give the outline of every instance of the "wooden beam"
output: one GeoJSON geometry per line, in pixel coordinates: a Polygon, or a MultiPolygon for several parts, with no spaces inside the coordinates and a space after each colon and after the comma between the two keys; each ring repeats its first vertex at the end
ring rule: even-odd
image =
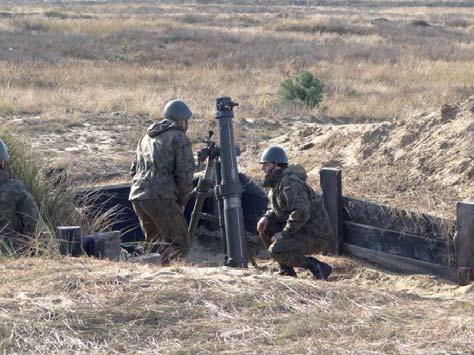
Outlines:
{"type": "Polygon", "coordinates": [[[79,226],[61,226],[57,228],[59,244],[59,250],[61,255],[78,257],[83,254],[82,242],[81,227],[79,226]]]}
{"type": "Polygon", "coordinates": [[[411,273],[431,274],[436,275],[448,280],[455,281],[457,280],[457,269],[423,261],[385,253],[352,245],[345,243],[344,246],[344,250],[350,255],[375,262],[383,266],[392,268],[397,270],[410,272],[411,273]]]}
{"type": "Polygon", "coordinates": [[[465,284],[467,283],[466,276],[470,274],[470,279],[474,281],[474,273],[471,271],[474,270],[474,202],[463,201],[457,203],[457,212],[456,229],[455,246],[457,258],[457,266],[459,269],[459,283],[465,284]]]}
{"type": "Polygon", "coordinates": [[[342,195],[342,176],[341,169],[335,168],[322,168],[320,171],[320,183],[323,196],[323,204],[328,214],[332,229],[333,235],[325,253],[329,253],[335,255],[340,255],[343,251],[343,245],[344,241],[342,211],[343,202],[342,195]]]}
{"type": "Polygon", "coordinates": [[[343,219],[351,222],[368,225],[376,227],[398,231],[421,236],[427,239],[433,239],[445,241],[453,241],[455,232],[455,221],[438,217],[423,213],[418,213],[363,200],[359,200],[351,197],[344,197],[343,219]]]}
{"type": "Polygon", "coordinates": [[[453,243],[448,243],[437,240],[431,240],[415,235],[369,226],[354,223],[345,221],[343,225],[344,229],[345,243],[390,254],[411,258],[452,267],[456,267],[456,258],[453,243]]]}

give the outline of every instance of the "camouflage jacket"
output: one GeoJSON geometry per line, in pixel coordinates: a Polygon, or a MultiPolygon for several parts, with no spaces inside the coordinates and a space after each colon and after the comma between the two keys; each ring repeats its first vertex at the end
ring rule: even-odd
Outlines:
{"type": "Polygon", "coordinates": [[[277,219],[281,223],[286,223],[282,233],[283,237],[290,236],[296,233],[304,233],[313,234],[322,238],[329,238],[331,234],[331,229],[328,216],[322,202],[322,194],[318,194],[308,185],[306,172],[303,166],[299,165],[291,165],[285,169],[279,169],[273,172],[271,176],[265,179],[264,186],[270,188],[269,195],[270,207],[265,216],[269,218],[277,219]]]}
{"type": "Polygon", "coordinates": [[[32,236],[35,231],[39,215],[37,206],[31,194],[27,189],[22,182],[9,178],[3,170],[0,170],[0,237],[8,234],[15,233],[27,236],[32,236]]]}
{"type": "Polygon", "coordinates": [[[139,142],[137,147],[136,154],[130,172],[133,177],[133,181],[129,197],[130,200],[158,199],[175,199],[179,205],[184,205],[186,196],[192,189],[193,185],[194,163],[194,159],[190,141],[186,134],[184,129],[173,121],[165,119],[158,123],[153,124],[148,128],[147,133],[139,142]]]}

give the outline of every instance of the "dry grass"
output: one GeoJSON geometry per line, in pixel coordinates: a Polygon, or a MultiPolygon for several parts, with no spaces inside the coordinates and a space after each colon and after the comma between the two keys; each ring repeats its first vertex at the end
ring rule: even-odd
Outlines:
{"type": "Polygon", "coordinates": [[[223,268],[189,268],[179,265],[167,268],[151,267],[81,259],[49,260],[23,259],[2,262],[0,278],[0,351],[8,353],[217,353],[273,353],[277,354],[300,353],[466,353],[473,345],[473,312],[472,287],[460,289],[428,277],[397,276],[341,259],[337,261],[337,277],[329,283],[311,281],[303,272],[298,280],[274,276],[271,269],[242,271],[223,268]],[[354,282],[364,283],[368,285],[358,287],[354,282]]]}
{"type": "MultiPolygon", "coordinates": [[[[83,160],[93,156],[97,165],[74,164],[77,174],[82,171],[86,178],[104,175],[126,178],[128,163],[138,137],[147,125],[159,117],[163,104],[171,98],[181,97],[191,104],[196,120],[190,131],[191,140],[198,142],[213,125],[213,99],[225,94],[241,101],[236,117],[280,120],[292,118],[278,128],[261,126],[249,135],[247,131],[244,143],[247,147],[287,131],[292,119],[318,117],[321,111],[277,102],[277,91],[282,80],[308,69],[322,80],[327,90],[320,110],[334,121],[343,120],[351,122],[391,120],[420,111],[431,111],[444,103],[457,101],[473,94],[474,70],[471,64],[474,59],[474,8],[465,1],[439,1],[435,2],[411,1],[353,2],[350,7],[338,1],[318,2],[319,6],[289,6],[287,1],[245,1],[238,4],[222,1],[214,3],[157,1],[152,3],[94,3],[66,2],[53,4],[40,2],[6,3],[0,6],[0,26],[2,30],[0,58],[0,119],[20,133],[31,137],[34,147],[62,161],[71,161],[70,154],[79,153],[83,160]]],[[[240,129],[236,127],[237,140],[241,142],[240,129]]]]}
{"type": "MultiPolygon", "coordinates": [[[[326,101],[327,113],[334,116],[389,118],[434,108],[445,102],[463,98],[472,93],[474,48],[472,30],[474,11],[472,7],[415,8],[409,13],[402,7],[378,6],[366,11],[359,7],[302,7],[223,5],[173,5],[159,2],[151,4],[97,4],[86,6],[79,3],[10,7],[10,15],[0,20],[1,27],[7,29],[1,39],[7,49],[0,56],[2,61],[0,110],[6,113],[19,112],[64,113],[66,108],[89,112],[118,111],[158,114],[163,102],[172,97],[180,96],[192,101],[196,112],[203,113],[212,109],[212,100],[216,95],[227,94],[237,97],[243,102],[242,116],[277,116],[283,114],[275,107],[277,87],[283,79],[303,70],[311,70],[329,86],[326,101]]],[[[310,110],[307,115],[318,113],[310,110]]]]}
{"type": "MultiPolygon", "coordinates": [[[[57,159],[56,164],[70,167],[71,175],[85,179],[125,179],[138,135],[159,116],[164,102],[178,96],[188,101],[196,115],[189,133],[195,144],[213,124],[213,99],[226,94],[242,102],[236,110],[236,136],[247,155],[246,172],[259,177],[258,166],[252,163],[261,150],[260,143],[294,129],[298,144],[306,139],[299,123],[313,121],[355,123],[392,120],[421,111],[434,111],[444,103],[458,101],[474,94],[474,8],[469,1],[429,0],[350,1],[336,0],[318,1],[318,6],[288,6],[288,0],[238,1],[197,1],[177,3],[170,1],[140,2],[3,2],[0,6],[0,111],[2,124],[26,136],[38,154],[57,159]],[[277,90],[283,79],[308,69],[326,84],[327,90],[321,111],[277,103],[277,90]]],[[[466,353],[474,347],[472,287],[457,288],[429,277],[394,275],[339,258],[328,261],[336,267],[331,283],[313,282],[304,271],[298,279],[276,278],[274,264],[266,263],[263,271],[177,266],[163,268],[81,259],[0,259],[0,353],[22,353],[292,353],[466,353]]],[[[344,170],[344,191],[390,204],[396,196],[399,207],[426,204],[439,211],[449,209],[451,190],[443,186],[424,184],[425,192],[398,170],[378,184],[365,179],[365,166],[344,170]],[[401,195],[391,187],[409,187],[401,195]]],[[[337,136],[327,132],[317,156],[294,152],[294,162],[308,164],[358,160],[358,156],[336,156],[334,146],[353,145],[355,138],[364,133],[364,125],[354,125],[356,133],[337,136]]],[[[316,139],[323,129],[317,128],[307,133],[316,139]]]]}

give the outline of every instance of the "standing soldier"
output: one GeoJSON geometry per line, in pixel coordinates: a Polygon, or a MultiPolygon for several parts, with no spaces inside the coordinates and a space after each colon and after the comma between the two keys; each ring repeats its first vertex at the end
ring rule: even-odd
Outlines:
{"type": "Polygon", "coordinates": [[[280,267],[280,275],[297,277],[294,267],[306,268],[318,279],[327,280],[332,270],[331,266],[307,255],[316,254],[322,251],[328,243],[331,236],[331,230],[327,213],[322,204],[322,196],[318,196],[306,181],[307,177],[304,167],[300,165],[288,165],[288,160],[285,152],[282,148],[274,146],[266,149],[260,159],[261,169],[264,173],[263,186],[270,189],[269,194],[270,208],[258,222],[257,229],[261,238],[274,260],[278,262],[280,267]]]}
{"type": "Polygon", "coordinates": [[[5,143],[0,138],[0,252],[10,252],[23,253],[30,248],[32,243],[28,243],[34,237],[39,215],[38,208],[31,194],[22,182],[14,179],[10,179],[5,171],[6,164],[10,157],[5,143]]]}
{"type": "Polygon", "coordinates": [[[189,120],[192,115],[191,111],[183,100],[172,100],[165,105],[164,112],[164,119],[160,122],[152,124],[138,144],[135,158],[132,164],[131,173],[133,180],[129,198],[137,215],[150,252],[160,251],[163,263],[167,264],[171,260],[186,256],[191,246],[191,241],[187,231],[187,225],[183,213],[187,195],[193,188],[194,159],[190,140],[186,135],[189,120]]]}

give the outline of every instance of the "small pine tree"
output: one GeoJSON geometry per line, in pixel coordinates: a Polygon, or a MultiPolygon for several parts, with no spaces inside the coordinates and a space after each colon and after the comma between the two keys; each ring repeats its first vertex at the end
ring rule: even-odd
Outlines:
{"type": "Polygon", "coordinates": [[[308,71],[304,71],[294,78],[287,79],[282,82],[278,92],[278,96],[281,101],[297,101],[304,103],[308,108],[312,108],[318,106],[322,100],[324,86],[322,82],[311,73],[308,71]]]}

